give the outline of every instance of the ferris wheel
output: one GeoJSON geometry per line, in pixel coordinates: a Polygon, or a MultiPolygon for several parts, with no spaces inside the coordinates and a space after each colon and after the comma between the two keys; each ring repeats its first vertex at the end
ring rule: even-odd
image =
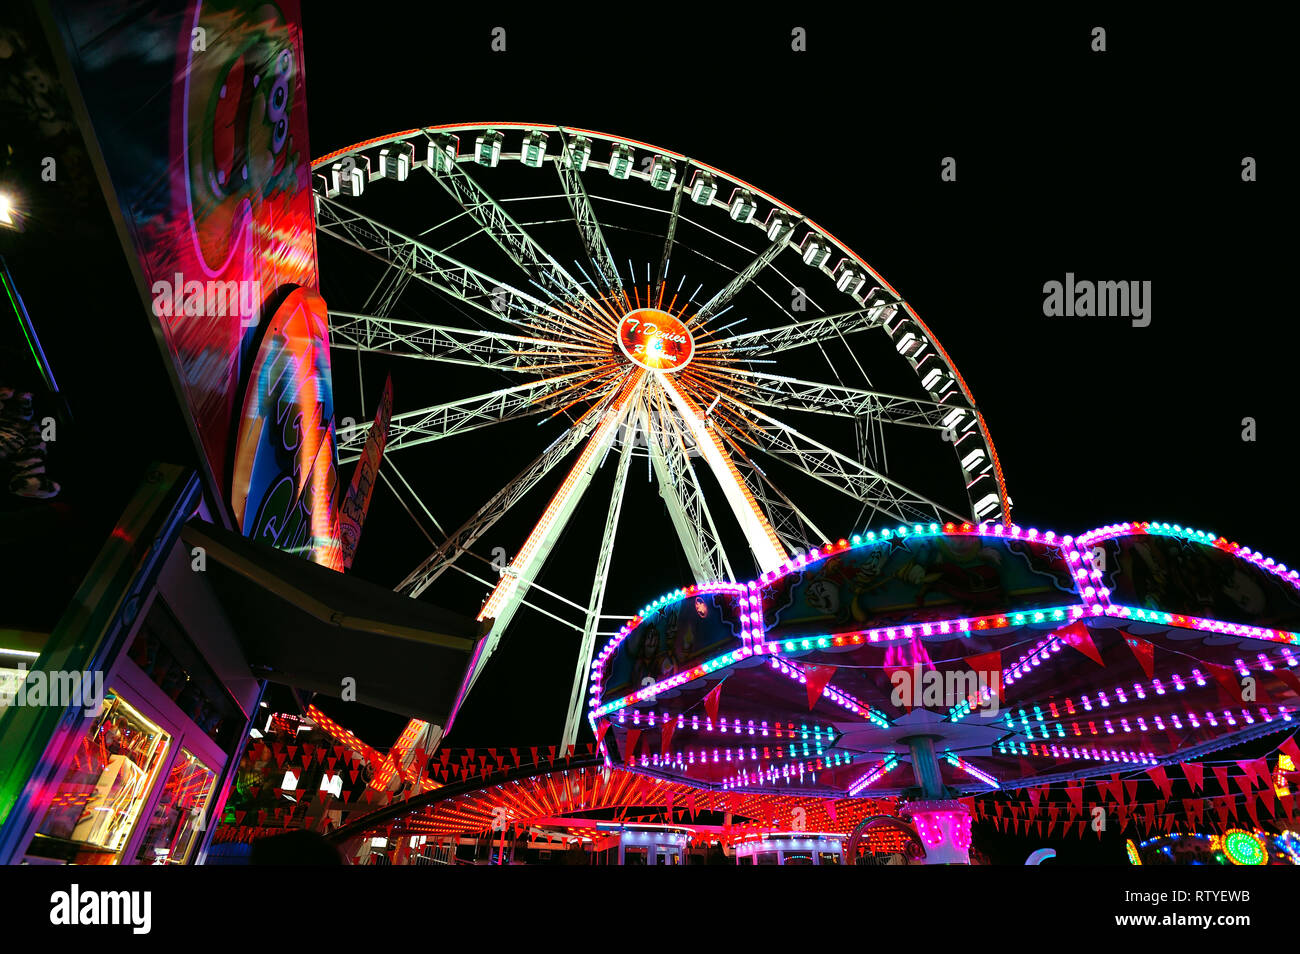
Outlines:
{"type": "MultiPolygon", "coordinates": [[[[561,417],[567,428],[413,568],[397,589],[417,597],[553,470],[565,476],[483,603],[479,618],[489,627],[475,654],[456,706],[472,687],[604,461],[617,460],[605,524],[586,609],[563,742],[575,741],[632,458],[646,458],[692,573],[699,584],[778,569],[794,554],[832,539],[817,526],[789,480],[845,500],[847,517],[887,523],[1009,521],[1010,504],[988,429],[954,363],[908,303],[860,257],[799,211],[733,175],[668,149],[589,130],[533,124],[485,123],[411,129],[348,146],[313,162],[318,232],[384,263],[384,277],[365,303],[330,302],[332,347],[479,368],[484,390],[418,408],[393,408],[384,467],[404,449],[528,417],[561,417]],[[895,441],[944,450],[944,468],[926,467],[924,484],[889,472],[889,452],[895,441]],[[394,306],[412,279],[431,288],[442,307],[425,321],[393,316],[394,306]],[[380,220],[370,202],[387,190],[406,190],[397,227],[380,220]],[[727,552],[718,529],[724,507],[743,535],[746,553],[727,552]],[[872,383],[883,363],[903,372],[888,388],[872,383]]],[[[365,433],[340,433],[339,463],[358,459],[365,433]]]]}

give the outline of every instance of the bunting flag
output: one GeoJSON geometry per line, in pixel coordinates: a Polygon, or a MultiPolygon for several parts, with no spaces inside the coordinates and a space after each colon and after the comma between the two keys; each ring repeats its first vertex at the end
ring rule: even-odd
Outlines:
{"type": "Polygon", "coordinates": [[[1154,781],[1164,797],[1169,799],[1172,787],[1172,782],[1168,779],[1167,774],[1164,768],[1159,766],[1146,769],[1148,776],[1154,781]]]}
{"type": "Polygon", "coordinates": [[[1082,815],[1082,803],[1083,789],[1081,785],[1075,784],[1066,786],[1065,791],[1071,805],[1072,814],[1077,815],[1082,815]]]}
{"type": "Polygon", "coordinates": [[[718,720],[718,712],[722,683],[720,682],[717,686],[706,695],[704,699],[704,705],[710,721],[716,725],[718,720]]]}
{"type": "Polygon", "coordinates": [[[1300,744],[1298,746],[1294,735],[1284,741],[1279,746],[1279,750],[1288,755],[1296,766],[1300,767],[1300,744]]]}
{"type": "Polygon", "coordinates": [[[1057,631],[1056,636],[1063,644],[1067,645],[1083,654],[1100,666],[1105,665],[1086,625],[1081,621],[1076,621],[1057,631]]]}
{"type": "MultiPolygon", "coordinates": [[[[602,744],[605,736],[611,724],[607,720],[601,719],[598,723],[595,730],[596,742],[598,749],[602,744]]],[[[516,765],[518,765],[518,758],[516,755],[516,765]]]]}
{"type": "Polygon", "coordinates": [[[812,710],[838,667],[826,665],[805,665],[804,670],[809,710],[812,710]]]}
{"type": "Polygon", "coordinates": [[[1148,679],[1154,678],[1154,647],[1152,643],[1144,639],[1132,636],[1126,636],[1125,641],[1137,659],[1148,679]]]}
{"type": "Polygon", "coordinates": [[[1226,766],[1214,765],[1212,769],[1219,786],[1222,793],[1226,794],[1228,790],[1227,775],[1228,770],[1226,766]]]}
{"type": "Polygon", "coordinates": [[[1252,776],[1248,774],[1243,774],[1232,777],[1246,798],[1248,805],[1253,803],[1252,793],[1254,785],[1254,780],[1252,776]]]}
{"type": "Polygon", "coordinates": [[[665,755],[670,752],[671,742],[679,717],[675,715],[664,720],[661,729],[661,745],[660,749],[661,755],[665,755]]]}
{"type": "Polygon", "coordinates": [[[1261,786],[1268,787],[1270,782],[1266,764],[1264,765],[1262,775],[1260,771],[1260,760],[1237,760],[1236,763],[1242,771],[1251,781],[1251,788],[1256,787],[1256,781],[1261,786]]]}
{"type": "Polygon", "coordinates": [[[1188,762],[1182,764],[1181,768],[1187,781],[1194,791],[1200,791],[1203,786],[1203,775],[1204,771],[1203,767],[1200,763],[1188,762]]]}
{"type": "Polygon", "coordinates": [[[993,692],[994,696],[1001,701],[1002,695],[1002,671],[1001,650],[997,650],[986,653],[967,657],[963,660],[970,669],[980,677],[978,681],[981,686],[987,685],[993,692]],[[984,679],[985,675],[993,675],[993,679],[984,679]]]}
{"type": "Polygon", "coordinates": [[[635,756],[636,750],[639,744],[642,730],[638,729],[629,729],[627,733],[624,757],[625,763],[630,764],[635,756]]]}
{"type": "Polygon", "coordinates": [[[1206,667],[1217,682],[1224,697],[1234,705],[1239,705],[1242,701],[1242,688],[1237,671],[1229,667],[1214,664],[1206,663],[1206,667]]]}

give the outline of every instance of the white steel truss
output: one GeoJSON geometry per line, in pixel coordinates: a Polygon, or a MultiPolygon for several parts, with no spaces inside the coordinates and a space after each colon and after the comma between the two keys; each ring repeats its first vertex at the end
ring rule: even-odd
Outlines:
{"type": "Polygon", "coordinates": [[[520,499],[549,473],[551,469],[587,438],[600,422],[612,399],[609,398],[585,414],[451,535],[446,541],[397,585],[397,590],[417,597],[466,551],[520,499]]]}
{"type": "Polygon", "coordinates": [[[583,300],[591,301],[590,296],[580,283],[540,246],[523,227],[512,217],[458,164],[453,163],[440,172],[426,165],[426,170],[451,196],[481,228],[525,273],[530,279],[556,297],[572,306],[583,300]]]}
{"type": "Polygon", "coordinates": [[[625,440],[619,454],[619,460],[588,604],[573,683],[563,733],[561,751],[567,751],[567,746],[575,744],[579,730],[597,632],[602,614],[609,570],[614,548],[615,537],[632,458],[633,440],[625,440]]]}

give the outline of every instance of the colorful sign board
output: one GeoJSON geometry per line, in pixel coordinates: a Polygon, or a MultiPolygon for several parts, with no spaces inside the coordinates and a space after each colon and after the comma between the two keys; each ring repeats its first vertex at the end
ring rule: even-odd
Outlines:
{"type": "Polygon", "coordinates": [[[231,429],[257,330],[287,287],[318,285],[299,0],[175,0],[107,6],[92,0],[57,0],[52,5],[132,245],[148,286],[151,308],[211,472],[222,494],[229,493],[231,429]]]}
{"type": "Polygon", "coordinates": [[[329,359],[328,314],[324,300],[311,289],[295,289],[277,310],[268,325],[251,370],[239,424],[233,462],[232,503],[239,529],[247,536],[302,555],[334,569],[343,570],[337,509],[337,478],[334,455],[334,413],[329,359]]]}
{"type": "Polygon", "coordinates": [[[690,332],[682,322],[666,312],[651,308],[642,308],[625,315],[619,326],[618,343],[624,354],[637,364],[652,371],[678,371],[690,364],[694,351],[694,343],[690,332]]]}
{"type": "Polygon", "coordinates": [[[390,374],[386,380],[379,405],[340,511],[340,529],[344,571],[351,568],[380,467],[388,433],[392,409],[392,382],[390,374]]]}

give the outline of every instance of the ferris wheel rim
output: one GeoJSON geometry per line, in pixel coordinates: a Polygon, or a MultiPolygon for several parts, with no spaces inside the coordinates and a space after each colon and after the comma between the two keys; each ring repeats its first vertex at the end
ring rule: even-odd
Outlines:
{"type": "MultiPolygon", "coordinates": [[[[998,501],[997,515],[1005,526],[1011,524],[1011,502],[1000,457],[983,414],[957,364],[913,306],[865,259],[823,226],[767,191],[727,171],[677,151],[619,134],[553,123],[499,122],[480,122],[476,121],[416,127],[352,143],[312,160],[310,166],[312,173],[341,158],[396,142],[403,142],[414,136],[463,131],[507,130],[512,131],[555,131],[563,135],[589,136],[607,142],[625,144],[653,152],[704,170],[765,199],[784,212],[796,217],[800,224],[829,241],[844,255],[861,265],[897,302],[934,348],[966,401],[966,408],[972,413],[982,441],[988,450],[995,491],[998,501]]],[[[985,521],[993,515],[980,516],[974,495],[967,494],[972,520],[985,521]]],[[[915,367],[918,380],[922,377],[915,367]]]]}

